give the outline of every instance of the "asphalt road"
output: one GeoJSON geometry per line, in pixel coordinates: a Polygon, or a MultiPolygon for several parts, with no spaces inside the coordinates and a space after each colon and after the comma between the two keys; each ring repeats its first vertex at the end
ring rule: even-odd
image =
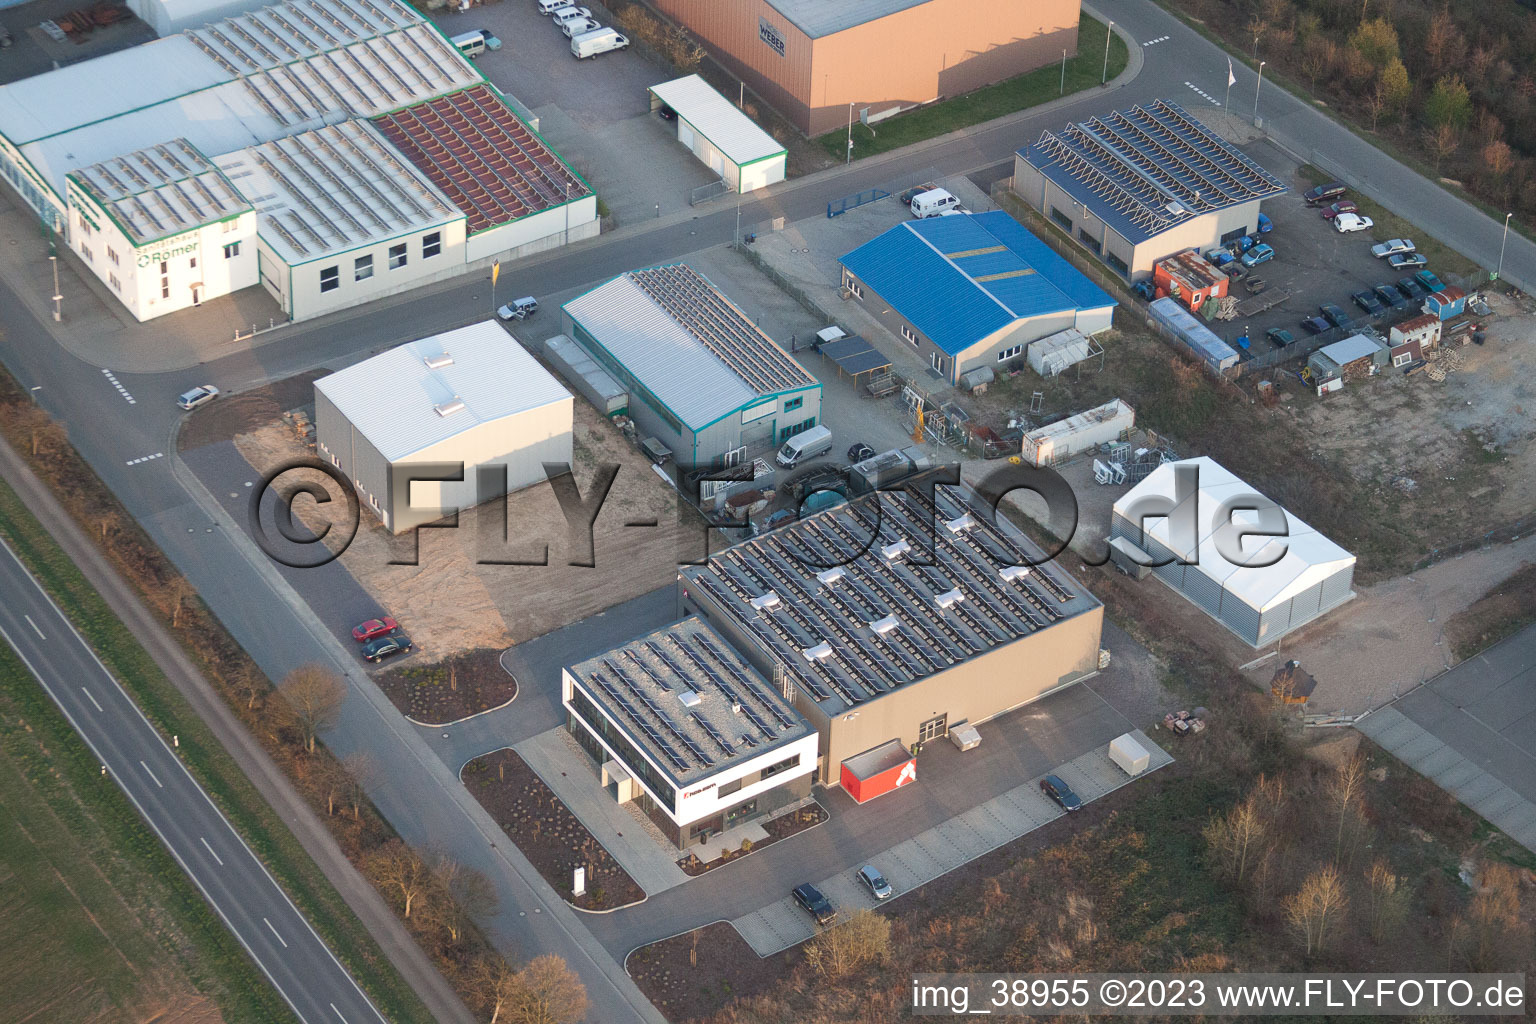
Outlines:
{"type": "Polygon", "coordinates": [[[0,634],[18,654],[269,980],[305,1024],[384,1024],[384,1019],[182,764],[172,746],[156,731],[9,547],[0,543],[0,590],[7,598],[0,606],[0,634]]]}
{"type": "MultiPolygon", "coordinates": [[[[340,754],[367,750],[384,769],[371,796],[408,842],[446,844],[459,859],[492,873],[505,907],[490,929],[506,948],[560,953],[580,972],[591,996],[593,1020],[658,1019],[626,976],[593,940],[582,922],[505,844],[495,846],[496,829],[421,740],[359,674],[354,660],[250,546],[175,456],[176,393],[206,381],[234,390],[479,320],[490,307],[488,281],[473,276],[275,332],[248,350],[174,372],[117,375],[138,400],[129,406],[103,380],[101,369],[62,350],[49,333],[45,297],[14,294],[8,282],[0,282],[0,358],[54,416],[67,423],[72,441],[273,679],[311,660],[329,663],[353,682],[352,693],[327,743],[340,754]]],[[[824,214],[826,201],[872,187],[902,186],[934,176],[969,174],[983,181],[1010,173],[1013,151],[1047,129],[1157,96],[1199,105],[1196,89],[1219,99],[1225,90],[1227,61],[1224,53],[1148,0],[1096,0],[1095,7],[1141,45],[1142,69],[1129,85],[1084,93],[1059,105],[789,183],[740,205],[742,230],[780,216],[789,221],[824,214]]],[[[1306,158],[1321,149],[1386,206],[1410,217],[1428,232],[1490,266],[1497,258],[1503,227],[1364,143],[1323,114],[1266,83],[1258,108],[1281,143],[1306,158]]],[[[515,265],[502,294],[556,294],[636,267],[672,259],[731,238],[738,218],[735,203],[724,202],[684,220],[644,223],[515,265]]],[[[1504,277],[1526,288],[1536,282],[1536,244],[1510,235],[1504,277]]],[[[1257,82],[1253,73],[1239,66],[1232,96],[1243,114],[1257,82]]]]}

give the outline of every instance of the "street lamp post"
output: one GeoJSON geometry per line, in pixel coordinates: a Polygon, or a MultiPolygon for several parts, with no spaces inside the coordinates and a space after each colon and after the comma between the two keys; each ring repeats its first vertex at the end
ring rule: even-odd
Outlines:
{"type": "Polygon", "coordinates": [[[58,271],[58,259],[56,254],[50,254],[49,258],[52,265],[53,281],[53,319],[56,323],[61,321],[61,298],[58,271]]]}
{"type": "Polygon", "coordinates": [[[1498,280],[1502,272],[1502,264],[1504,257],[1512,211],[1506,214],[1498,266],[1494,274],[1493,280],[1498,280]]]}
{"type": "Polygon", "coordinates": [[[1259,94],[1262,84],[1262,80],[1263,68],[1267,62],[1260,61],[1258,69],[1258,80],[1256,86],[1253,114],[1253,121],[1257,124],[1257,110],[1259,99],[1259,94]]]}
{"type": "Polygon", "coordinates": [[[851,156],[853,145],[851,135],[851,129],[853,117],[854,106],[854,102],[850,100],[847,130],[847,138],[845,166],[851,164],[851,156]]]}
{"type": "Polygon", "coordinates": [[[1061,81],[1060,92],[1064,96],[1065,78],[1067,55],[1067,50],[1063,48],[1063,53],[1061,75],[1061,81]]]}
{"type": "Polygon", "coordinates": [[[1114,22],[1110,21],[1107,28],[1103,71],[1101,79],[1101,85],[1107,85],[1107,65],[1109,57],[1110,43],[1112,37],[1114,22]]]}

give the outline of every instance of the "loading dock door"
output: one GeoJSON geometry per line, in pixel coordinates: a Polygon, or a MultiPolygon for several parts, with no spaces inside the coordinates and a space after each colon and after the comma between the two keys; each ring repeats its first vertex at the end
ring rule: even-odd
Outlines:
{"type": "Polygon", "coordinates": [[[694,147],[695,135],[693,129],[684,119],[678,118],[678,138],[680,142],[690,149],[694,147]]]}

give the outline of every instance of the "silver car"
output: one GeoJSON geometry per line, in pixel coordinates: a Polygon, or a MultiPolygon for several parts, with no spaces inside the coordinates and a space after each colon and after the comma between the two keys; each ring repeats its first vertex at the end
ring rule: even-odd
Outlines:
{"type": "Polygon", "coordinates": [[[217,398],[220,393],[218,388],[212,385],[202,385],[189,390],[178,397],[178,406],[184,410],[192,410],[217,398]]]}
{"type": "Polygon", "coordinates": [[[883,901],[893,895],[893,889],[881,873],[871,865],[866,865],[859,870],[858,875],[859,879],[870,892],[875,899],[883,901]]]}

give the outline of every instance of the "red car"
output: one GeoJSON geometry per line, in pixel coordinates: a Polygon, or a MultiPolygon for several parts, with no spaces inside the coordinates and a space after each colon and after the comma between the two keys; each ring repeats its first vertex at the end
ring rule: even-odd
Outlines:
{"type": "Polygon", "coordinates": [[[384,636],[398,629],[398,623],[391,617],[386,616],[365,621],[352,629],[352,636],[356,642],[365,643],[373,639],[384,636]]]}
{"type": "Polygon", "coordinates": [[[1325,219],[1332,219],[1340,214],[1347,213],[1354,213],[1358,212],[1357,206],[1353,201],[1343,200],[1332,204],[1321,211],[1321,216],[1325,219]]]}

